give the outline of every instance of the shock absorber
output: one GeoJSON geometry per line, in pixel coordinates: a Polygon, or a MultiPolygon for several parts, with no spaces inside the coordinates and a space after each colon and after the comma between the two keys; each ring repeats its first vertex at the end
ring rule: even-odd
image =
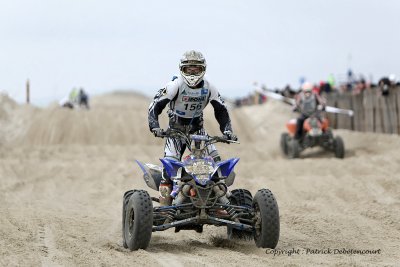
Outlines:
{"type": "MultiPolygon", "coordinates": [[[[236,221],[237,214],[234,208],[233,207],[229,207],[227,208],[226,209],[226,210],[231,217],[232,219],[236,221]]],[[[230,205],[230,202],[228,201],[227,205],[230,205]]]]}
{"type": "MultiPolygon", "coordinates": [[[[218,183],[220,184],[216,184],[213,189],[215,193],[218,198],[218,202],[225,205],[230,205],[230,202],[226,195],[227,189],[226,185],[222,183],[218,183]]],[[[232,219],[236,221],[236,219],[237,215],[235,209],[232,207],[228,207],[225,209],[232,219]]]]}
{"type": "Polygon", "coordinates": [[[182,186],[180,191],[174,200],[174,203],[175,205],[182,204],[187,197],[190,189],[192,187],[188,184],[183,184],[185,185],[179,185],[182,186]]]}

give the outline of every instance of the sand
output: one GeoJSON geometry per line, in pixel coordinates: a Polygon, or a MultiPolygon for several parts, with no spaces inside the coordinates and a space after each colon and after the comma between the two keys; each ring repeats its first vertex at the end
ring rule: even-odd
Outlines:
{"type": "MultiPolygon", "coordinates": [[[[163,140],[154,138],[147,127],[147,108],[151,100],[138,94],[120,92],[93,98],[91,110],[65,110],[54,104],[42,109],[17,104],[3,94],[0,98],[0,266],[239,266],[398,266],[400,259],[400,136],[335,130],[334,134],[343,137],[346,148],[345,160],[335,159],[333,154],[316,148],[303,152],[300,159],[290,160],[283,157],[279,147],[279,139],[286,121],[293,116],[288,106],[277,102],[231,110],[233,126],[241,141],[240,145],[218,145],[222,158],[239,157],[236,183],[230,188],[246,188],[254,194],[261,188],[269,188],[275,195],[280,209],[281,233],[275,256],[265,249],[257,248],[253,241],[227,241],[225,227],[206,226],[202,235],[191,230],[174,233],[173,229],[154,233],[148,249],[132,252],[123,248],[121,234],[121,209],[123,193],[130,189],[147,189],[152,196],[158,196],[156,192],[146,186],[135,160],[157,164],[163,153],[163,140]],[[379,250],[380,254],[334,254],[335,249],[379,250]],[[293,249],[300,254],[287,255],[293,249]]],[[[206,110],[206,129],[211,134],[220,134],[211,107],[206,110]]],[[[166,125],[164,115],[162,126],[166,125]]]]}

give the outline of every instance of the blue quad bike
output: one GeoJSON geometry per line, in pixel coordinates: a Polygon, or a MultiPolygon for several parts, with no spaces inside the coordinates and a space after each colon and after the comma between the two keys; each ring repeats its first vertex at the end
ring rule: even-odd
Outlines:
{"type": "MultiPolygon", "coordinates": [[[[235,177],[233,170],[240,158],[234,158],[219,162],[215,162],[207,153],[207,146],[216,142],[229,143],[239,143],[228,139],[224,136],[192,135],[173,129],[169,129],[163,133],[163,137],[179,138],[185,142],[190,152],[182,161],[178,161],[166,158],[160,159],[166,172],[173,182],[172,196],[173,201],[171,206],[153,206],[153,202],[159,202],[159,198],[151,197],[146,190],[130,190],[125,193],[123,199],[122,224],[123,246],[131,250],[146,249],[149,245],[152,232],[166,230],[170,228],[175,228],[175,232],[182,230],[194,230],[201,234],[204,225],[226,226],[229,239],[254,239],[256,246],[263,248],[275,248],[279,240],[280,224],[278,204],[272,192],[268,189],[261,189],[253,196],[247,189],[235,189],[231,191],[227,188],[233,184],[235,177]]],[[[158,192],[163,170],[161,166],[150,164],[144,164],[136,161],[144,173],[143,177],[147,185],[158,192]]]]}

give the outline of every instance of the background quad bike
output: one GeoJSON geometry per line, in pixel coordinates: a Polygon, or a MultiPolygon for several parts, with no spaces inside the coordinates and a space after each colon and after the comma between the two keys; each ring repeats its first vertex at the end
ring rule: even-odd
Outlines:
{"type": "MultiPolygon", "coordinates": [[[[283,153],[290,158],[297,158],[302,150],[300,145],[298,141],[294,140],[293,135],[289,135],[289,133],[282,133],[281,138],[280,145],[283,153]]],[[[270,91],[264,90],[260,88],[257,92],[273,99],[281,101],[292,106],[295,104],[295,100],[292,98],[286,97],[276,93],[270,91]]],[[[345,151],[344,147],[344,143],[341,137],[338,136],[333,139],[333,147],[330,149],[334,151],[336,158],[344,158],[345,151]]],[[[338,108],[331,106],[325,106],[325,112],[341,114],[352,117],[354,114],[353,110],[338,108]]],[[[333,138],[332,132],[328,128],[328,133],[333,138]]]]}
{"type": "MultiPolygon", "coordinates": [[[[300,142],[294,138],[294,134],[286,132],[281,134],[280,142],[280,146],[282,151],[284,155],[291,159],[298,158],[301,151],[309,147],[313,147],[319,144],[311,145],[312,146],[302,144],[300,139],[300,142]]],[[[343,139],[339,136],[333,136],[332,130],[328,127],[324,133],[323,133],[329,141],[330,145],[322,146],[324,149],[333,151],[336,158],[343,159],[345,155],[345,151],[343,139]]],[[[313,137],[308,137],[311,138],[313,137]]]]}

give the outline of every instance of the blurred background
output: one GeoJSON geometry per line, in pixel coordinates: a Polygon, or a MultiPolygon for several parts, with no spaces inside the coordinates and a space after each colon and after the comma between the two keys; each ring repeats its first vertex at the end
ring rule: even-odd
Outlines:
{"type": "Polygon", "coordinates": [[[178,62],[184,51],[193,49],[201,51],[205,56],[208,64],[207,75],[225,97],[230,98],[245,96],[250,92],[255,81],[262,83],[269,88],[299,87],[302,80],[318,82],[332,76],[338,81],[345,78],[350,69],[355,76],[362,75],[366,80],[377,82],[380,77],[394,73],[399,75],[400,63],[399,35],[396,28],[400,23],[400,2],[395,0],[339,0],[271,1],[253,0],[245,1],[225,0],[185,1],[181,0],[161,1],[115,1],[93,0],[75,1],[65,0],[15,1],[0,1],[0,91],[6,93],[19,102],[25,101],[25,85],[28,78],[30,82],[32,103],[41,106],[62,98],[74,87],[82,87],[92,95],[115,90],[135,90],[151,96],[178,72],[178,62]]]}

